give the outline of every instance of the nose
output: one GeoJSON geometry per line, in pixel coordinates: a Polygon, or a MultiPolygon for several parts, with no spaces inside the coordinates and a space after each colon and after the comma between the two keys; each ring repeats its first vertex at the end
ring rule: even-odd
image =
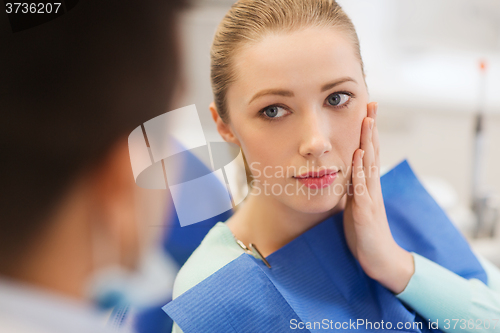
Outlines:
{"type": "Polygon", "coordinates": [[[303,123],[302,138],[299,149],[299,153],[303,156],[307,158],[313,157],[318,158],[332,150],[332,147],[330,139],[330,135],[329,122],[321,117],[321,110],[316,110],[318,111],[311,112],[306,116],[303,123]]]}

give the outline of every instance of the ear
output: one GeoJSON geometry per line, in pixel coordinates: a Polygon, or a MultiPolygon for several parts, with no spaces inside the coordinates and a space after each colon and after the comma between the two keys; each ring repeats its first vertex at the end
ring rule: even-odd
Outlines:
{"type": "Polygon", "coordinates": [[[119,248],[121,264],[126,267],[135,268],[139,253],[139,236],[138,224],[136,218],[136,197],[135,183],[132,172],[128,148],[128,139],[125,137],[120,140],[108,151],[107,155],[94,169],[90,180],[92,184],[94,196],[94,206],[98,214],[98,222],[101,230],[105,229],[109,243],[114,243],[115,248],[119,248]]]}
{"type": "Polygon", "coordinates": [[[214,102],[212,101],[209,106],[212,116],[213,119],[216,124],[217,130],[221,136],[226,142],[230,142],[236,144],[240,147],[241,147],[241,145],[238,139],[235,135],[232,128],[231,128],[230,124],[224,122],[218,113],[214,102]]]}

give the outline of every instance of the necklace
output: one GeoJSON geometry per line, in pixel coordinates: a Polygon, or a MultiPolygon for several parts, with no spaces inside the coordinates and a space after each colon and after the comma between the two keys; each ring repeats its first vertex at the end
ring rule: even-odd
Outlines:
{"type": "Polygon", "coordinates": [[[265,263],[268,268],[271,268],[271,266],[268,262],[253,243],[249,243],[249,249],[244,243],[239,240],[233,235],[234,238],[236,242],[246,253],[251,255],[261,260],[265,263]]]}

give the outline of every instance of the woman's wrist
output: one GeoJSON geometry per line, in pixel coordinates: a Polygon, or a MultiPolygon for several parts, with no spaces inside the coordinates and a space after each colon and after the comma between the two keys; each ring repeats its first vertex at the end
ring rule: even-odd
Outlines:
{"type": "Polygon", "coordinates": [[[415,267],[413,255],[396,244],[395,250],[391,252],[391,256],[387,258],[383,265],[379,266],[379,269],[376,270],[369,275],[395,294],[398,294],[404,291],[415,271],[415,267]]]}

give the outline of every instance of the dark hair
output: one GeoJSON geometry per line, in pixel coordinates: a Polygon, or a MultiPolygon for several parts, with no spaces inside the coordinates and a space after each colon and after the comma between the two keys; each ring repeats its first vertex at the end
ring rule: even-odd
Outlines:
{"type": "Polygon", "coordinates": [[[80,0],[76,6],[60,17],[35,27],[17,32],[2,29],[9,28],[4,10],[0,14],[0,104],[2,128],[0,132],[0,149],[1,153],[0,172],[2,179],[0,205],[0,270],[10,263],[15,264],[22,252],[36,236],[44,230],[48,218],[69,188],[84,170],[100,162],[120,138],[126,138],[131,131],[144,122],[169,110],[180,74],[177,29],[177,12],[189,6],[187,1],[169,0],[106,1],[80,0]]]}

